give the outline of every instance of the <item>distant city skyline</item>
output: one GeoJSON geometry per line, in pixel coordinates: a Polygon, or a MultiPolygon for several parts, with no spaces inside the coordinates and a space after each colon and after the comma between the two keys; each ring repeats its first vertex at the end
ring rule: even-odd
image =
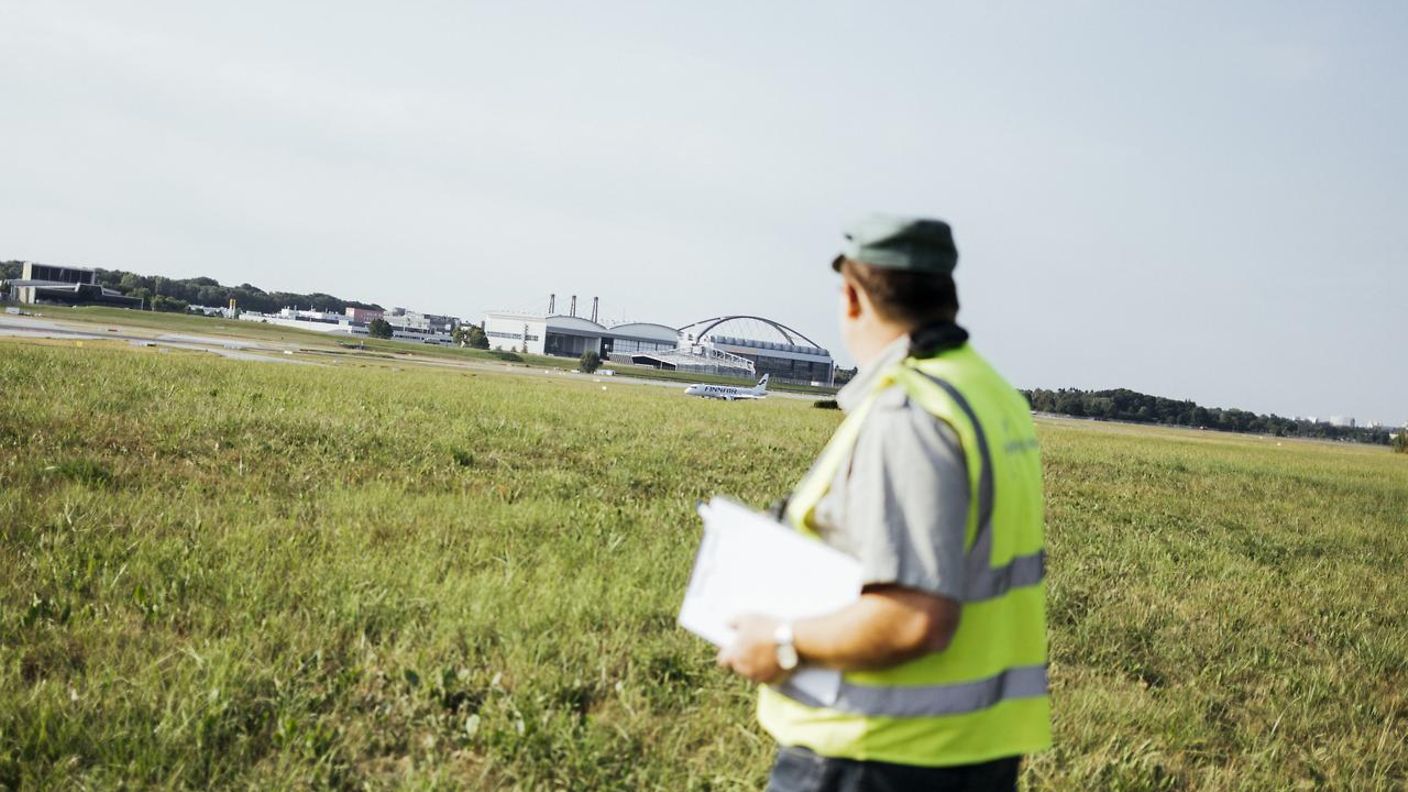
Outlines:
{"type": "Polygon", "coordinates": [[[427,4],[395,8],[355,3],[251,3],[231,6],[148,3],[8,4],[0,8],[0,100],[8,110],[0,175],[0,257],[310,291],[474,319],[493,309],[545,306],[548,292],[602,297],[602,316],[682,323],[722,313],[763,314],[803,330],[850,365],[835,328],[835,278],[827,267],[846,222],[873,209],[943,216],[955,225],[962,318],[977,343],[1018,387],[1125,388],[1276,415],[1341,415],[1397,427],[1408,420],[1408,371],[1398,362],[1408,327],[1408,261],[1397,238],[1407,209],[1408,6],[1393,3],[992,6],[900,3],[881,14],[860,3],[658,6],[608,2],[577,10],[537,4],[427,4]]]}

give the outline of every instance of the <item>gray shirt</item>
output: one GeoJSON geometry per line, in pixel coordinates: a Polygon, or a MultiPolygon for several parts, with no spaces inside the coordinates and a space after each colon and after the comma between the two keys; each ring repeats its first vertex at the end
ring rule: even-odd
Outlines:
{"type": "MultiPolygon", "coordinates": [[[[901,387],[891,386],[880,395],[863,424],[856,443],[813,515],[812,526],[825,542],[860,560],[865,584],[893,584],[961,600],[965,535],[970,499],[967,465],[960,441],[951,426],[911,401],[901,387]]],[[[840,406],[849,413],[871,393],[877,375],[906,357],[910,339],[906,336],[896,340],[837,395],[840,406]]]]}

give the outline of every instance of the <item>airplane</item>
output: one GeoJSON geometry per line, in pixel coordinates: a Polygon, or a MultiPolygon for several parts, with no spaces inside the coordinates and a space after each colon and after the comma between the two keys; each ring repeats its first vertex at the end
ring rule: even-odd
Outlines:
{"type": "Polygon", "coordinates": [[[683,392],[687,395],[705,398],[722,399],[730,401],[738,399],[761,399],[767,397],[767,384],[769,380],[769,375],[765,373],[755,386],[750,388],[702,384],[695,384],[688,387],[683,392]]]}

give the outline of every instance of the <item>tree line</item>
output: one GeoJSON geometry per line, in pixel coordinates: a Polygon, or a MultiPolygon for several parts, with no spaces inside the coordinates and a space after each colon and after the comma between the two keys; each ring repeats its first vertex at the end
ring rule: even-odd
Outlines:
{"type": "Polygon", "coordinates": [[[1035,411],[1077,417],[1200,428],[1222,431],[1265,434],[1277,436],[1331,439],[1387,445],[1393,430],[1381,428],[1335,426],[1325,422],[1258,414],[1239,409],[1207,408],[1188,400],[1178,400],[1149,395],[1126,389],[1087,391],[1076,389],[1037,389],[1022,391],[1035,411]]]}
{"type": "MultiPolygon", "coordinates": [[[[378,304],[344,299],[323,293],[267,292],[249,283],[228,287],[209,277],[178,279],[155,276],[146,276],[119,270],[96,269],[96,279],[99,284],[131,296],[142,298],[147,306],[160,311],[185,312],[190,304],[225,308],[231,299],[235,299],[238,309],[263,313],[274,313],[285,307],[294,306],[305,309],[342,313],[349,307],[382,310],[378,304]]],[[[18,261],[0,262],[0,280],[20,279],[23,263],[18,261]]]]}

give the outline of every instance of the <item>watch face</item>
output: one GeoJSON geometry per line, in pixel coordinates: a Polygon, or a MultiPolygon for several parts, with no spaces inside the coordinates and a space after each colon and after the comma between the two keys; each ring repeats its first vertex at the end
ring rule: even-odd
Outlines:
{"type": "Polygon", "coordinates": [[[788,671],[792,670],[798,665],[798,656],[794,647],[788,644],[777,646],[777,658],[780,669],[788,671]]]}

